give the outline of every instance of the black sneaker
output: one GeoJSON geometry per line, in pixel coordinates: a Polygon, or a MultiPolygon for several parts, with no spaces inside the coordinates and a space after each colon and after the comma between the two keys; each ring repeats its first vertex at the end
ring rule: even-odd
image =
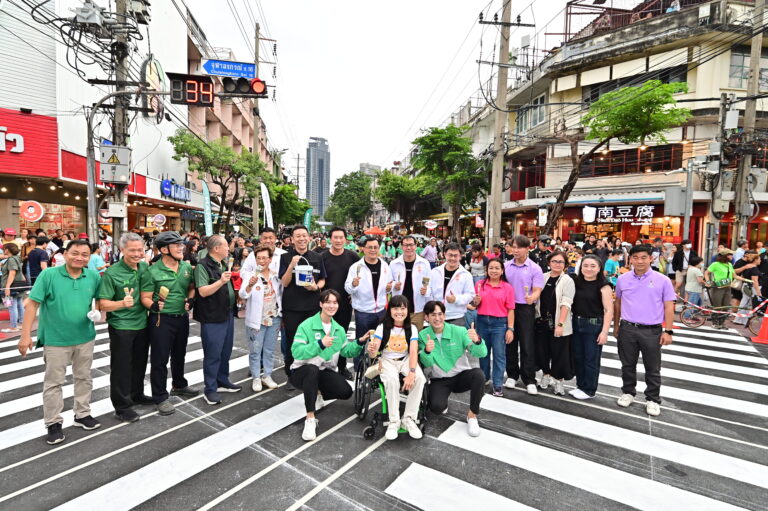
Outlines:
{"type": "Polygon", "coordinates": [[[204,399],[207,404],[212,405],[217,405],[221,403],[221,401],[220,397],[217,392],[214,392],[210,393],[204,394],[204,399]]]}
{"type": "Polygon", "coordinates": [[[139,396],[132,399],[133,403],[136,405],[155,405],[155,403],[152,397],[143,394],[139,396]]]}
{"type": "Polygon", "coordinates": [[[178,389],[173,387],[170,394],[173,395],[183,397],[194,397],[199,395],[199,391],[195,390],[188,386],[183,388],[178,389]]]}
{"type": "Polygon", "coordinates": [[[343,367],[338,370],[339,374],[347,380],[352,381],[354,377],[353,376],[349,369],[345,367],[343,367]]]}
{"type": "Polygon", "coordinates": [[[242,390],[242,386],[234,384],[230,382],[230,383],[219,385],[216,392],[233,393],[234,393],[238,392],[242,390]]]}
{"type": "Polygon", "coordinates": [[[123,422],[134,422],[139,420],[139,415],[132,409],[129,408],[121,410],[115,410],[115,417],[119,420],[123,422]]]}
{"type": "Polygon", "coordinates": [[[75,418],[74,422],[74,426],[80,427],[86,430],[93,430],[98,428],[102,425],[95,419],[90,415],[79,419],[75,418]]]}
{"type": "Polygon", "coordinates": [[[48,432],[46,439],[46,443],[50,445],[54,445],[63,442],[65,439],[62,429],[62,423],[57,423],[52,425],[47,428],[48,432]]]}

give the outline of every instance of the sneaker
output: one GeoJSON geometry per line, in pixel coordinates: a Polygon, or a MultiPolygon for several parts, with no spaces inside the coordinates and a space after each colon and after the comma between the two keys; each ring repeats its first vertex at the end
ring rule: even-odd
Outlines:
{"type": "Polygon", "coordinates": [[[46,443],[50,445],[54,445],[63,442],[65,439],[62,429],[62,423],[55,423],[48,427],[47,430],[48,431],[46,439],[46,443]]]}
{"type": "Polygon", "coordinates": [[[348,381],[352,381],[354,378],[353,374],[345,367],[340,367],[338,373],[348,381]]]}
{"type": "Polygon", "coordinates": [[[102,425],[95,419],[91,415],[80,418],[74,418],[74,426],[80,427],[86,430],[94,430],[100,427],[102,425]]]}
{"type": "Polygon", "coordinates": [[[660,407],[659,403],[651,401],[647,401],[646,406],[646,413],[651,416],[659,416],[660,414],[660,407]]]}
{"type": "Polygon", "coordinates": [[[539,383],[539,387],[543,390],[548,388],[553,379],[548,375],[546,374],[544,375],[543,375],[539,383]]]}
{"type": "Polygon", "coordinates": [[[3,333],[16,333],[21,332],[21,328],[5,328],[1,330],[0,331],[3,333]]]}
{"type": "Polygon", "coordinates": [[[372,365],[365,371],[364,376],[369,379],[373,379],[375,378],[380,374],[379,367],[378,363],[375,363],[372,365]]]}
{"type": "Polygon", "coordinates": [[[480,434],[480,428],[478,418],[467,418],[467,427],[468,435],[472,437],[478,437],[480,434]]]}
{"type": "Polygon", "coordinates": [[[207,404],[212,405],[217,405],[221,403],[221,399],[217,392],[213,392],[209,393],[205,393],[204,395],[204,399],[207,404]]]}
{"type": "Polygon", "coordinates": [[[516,387],[517,381],[516,379],[508,378],[507,379],[504,384],[504,387],[512,389],[516,387]]]}
{"type": "Polygon", "coordinates": [[[630,406],[634,400],[634,396],[630,394],[623,394],[618,398],[617,403],[617,405],[621,407],[625,407],[625,408],[630,406]]]}
{"type": "Polygon", "coordinates": [[[295,386],[288,380],[285,386],[285,390],[289,392],[295,391],[297,390],[295,386]]]}
{"type": "Polygon", "coordinates": [[[257,393],[262,391],[262,380],[259,378],[254,378],[252,382],[252,388],[253,392],[257,393]]]}
{"type": "Polygon", "coordinates": [[[575,388],[568,391],[568,393],[569,395],[574,396],[577,390],[580,390],[577,388],[575,388]]]}
{"type": "Polygon", "coordinates": [[[390,422],[386,430],[385,436],[387,440],[396,440],[398,437],[400,424],[398,420],[394,422],[390,422]]]}
{"type": "Polygon", "coordinates": [[[140,396],[132,398],[134,405],[154,405],[155,403],[152,397],[143,394],[140,396]]]}
{"type": "Polygon", "coordinates": [[[182,397],[195,397],[199,395],[199,391],[193,389],[188,386],[183,388],[172,388],[171,395],[182,397]]]}
{"type": "Polygon", "coordinates": [[[439,414],[441,415],[445,415],[448,411],[448,406],[446,406],[446,408],[439,414]]]}
{"type": "Polygon", "coordinates": [[[528,384],[526,387],[527,394],[530,395],[537,395],[538,393],[537,389],[535,384],[528,384]]]}
{"type": "Polygon", "coordinates": [[[272,376],[262,377],[261,381],[266,387],[270,389],[274,389],[278,388],[278,384],[270,377],[272,376]]]}
{"type": "Polygon", "coordinates": [[[115,417],[119,420],[123,422],[129,422],[127,423],[135,422],[139,420],[139,415],[131,408],[120,410],[115,410],[115,417]]]}
{"type": "Polygon", "coordinates": [[[412,418],[407,417],[402,421],[404,426],[408,432],[409,436],[414,439],[421,439],[423,435],[421,431],[418,426],[412,418]]]}
{"type": "Polygon", "coordinates": [[[491,384],[491,380],[489,379],[485,381],[485,386],[490,386],[491,384]]]}
{"type": "Polygon", "coordinates": [[[302,439],[306,441],[312,441],[316,439],[316,431],[317,425],[319,421],[313,418],[306,418],[304,428],[302,434],[302,439]]]}
{"type": "Polygon", "coordinates": [[[315,407],[315,411],[318,411],[325,407],[325,403],[321,395],[318,393],[316,400],[315,407]]]}
{"type": "Polygon", "coordinates": [[[167,398],[166,400],[158,404],[157,405],[157,410],[160,415],[165,415],[165,416],[173,414],[175,412],[175,408],[167,398]]]}
{"type": "Polygon", "coordinates": [[[554,394],[563,396],[565,395],[564,382],[565,381],[559,380],[555,380],[554,385],[554,394]]]}
{"type": "Polygon", "coordinates": [[[591,396],[587,394],[580,389],[579,390],[578,388],[573,390],[570,394],[576,399],[583,400],[591,399],[595,396],[591,396]]]}
{"type": "Polygon", "coordinates": [[[494,387],[492,391],[492,395],[496,397],[503,397],[503,392],[502,387],[494,387]]]}
{"type": "Polygon", "coordinates": [[[229,384],[218,386],[217,391],[217,392],[230,393],[234,393],[238,392],[242,390],[242,386],[233,384],[231,383],[227,383],[229,384]]]}

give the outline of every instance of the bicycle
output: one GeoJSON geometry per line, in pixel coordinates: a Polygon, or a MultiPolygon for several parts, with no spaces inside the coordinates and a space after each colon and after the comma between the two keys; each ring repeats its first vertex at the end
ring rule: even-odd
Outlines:
{"type": "MultiPolygon", "coordinates": [[[[719,307],[712,309],[707,309],[685,302],[686,304],[680,312],[680,321],[685,325],[692,328],[696,328],[702,326],[712,314],[723,313],[733,313],[738,312],[739,306],[731,306],[719,307]]],[[[761,297],[755,297],[762,301],[755,307],[747,313],[749,317],[746,326],[753,335],[758,335],[766,308],[768,304],[768,299],[761,297]]],[[[708,288],[704,290],[708,293],[708,288]]]]}

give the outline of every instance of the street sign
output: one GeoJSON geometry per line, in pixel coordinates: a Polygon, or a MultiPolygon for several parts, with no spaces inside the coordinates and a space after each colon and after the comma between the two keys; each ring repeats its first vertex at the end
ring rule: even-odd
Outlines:
{"type": "Polygon", "coordinates": [[[40,203],[36,201],[31,200],[29,201],[24,201],[20,202],[19,215],[23,218],[28,221],[33,222],[38,222],[43,218],[45,211],[43,207],[40,203]]]}
{"type": "Polygon", "coordinates": [[[427,220],[424,224],[427,229],[430,230],[434,230],[437,226],[437,222],[433,220],[427,220]]]}
{"type": "Polygon", "coordinates": [[[203,59],[202,69],[205,74],[219,76],[252,79],[257,78],[257,69],[255,63],[240,62],[208,59],[203,59]]]}
{"type": "Polygon", "coordinates": [[[130,184],[131,151],[130,147],[110,145],[103,145],[100,147],[101,153],[100,180],[105,183],[130,184]]]}

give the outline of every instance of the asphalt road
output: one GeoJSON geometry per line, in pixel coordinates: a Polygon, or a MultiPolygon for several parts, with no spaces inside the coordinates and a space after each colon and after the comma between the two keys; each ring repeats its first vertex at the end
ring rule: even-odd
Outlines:
{"type": "MultiPolygon", "coordinates": [[[[105,325],[99,325],[94,367],[93,413],[103,425],[91,433],[71,426],[71,412],[65,416],[66,442],[53,448],[45,444],[42,419],[42,353],[36,352],[22,360],[15,351],[15,338],[0,339],[0,508],[17,511],[48,509],[242,509],[389,510],[393,509],[466,510],[479,505],[484,509],[768,509],[768,360],[737,331],[679,329],[663,356],[662,416],[648,418],[641,397],[627,410],[615,405],[620,385],[620,368],[614,340],[605,347],[598,397],[586,402],[553,395],[550,389],[531,397],[520,389],[506,389],[503,399],[486,394],[481,405],[481,436],[473,439],[466,434],[467,395],[453,395],[446,415],[429,417],[426,437],[418,442],[404,436],[387,443],[380,430],[373,441],[362,438],[363,423],[354,416],[352,401],[332,402],[319,413],[319,438],[310,444],[300,440],[304,413],[301,394],[280,388],[255,394],[250,390],[244,329],[239,319],[232,362],[232,379],[244,385],[242,393],[224,394],[222,406],[208,406],[201,397],[186,400],[172,399],[178,411],[162,418],[150,406],[138,407],[142,420],[128,425],[117,422],[108,398],[109,353],[105,325]]],[[[186,365],[187,378],[202,389],[202,353],[198,325],[193,323],[186,365]]],[[[65,389],[65,411],[72,407],[71,385],[65,389]]],[[[286,381],[281,369],[273,375],[280,385],[286,381]]]]}

